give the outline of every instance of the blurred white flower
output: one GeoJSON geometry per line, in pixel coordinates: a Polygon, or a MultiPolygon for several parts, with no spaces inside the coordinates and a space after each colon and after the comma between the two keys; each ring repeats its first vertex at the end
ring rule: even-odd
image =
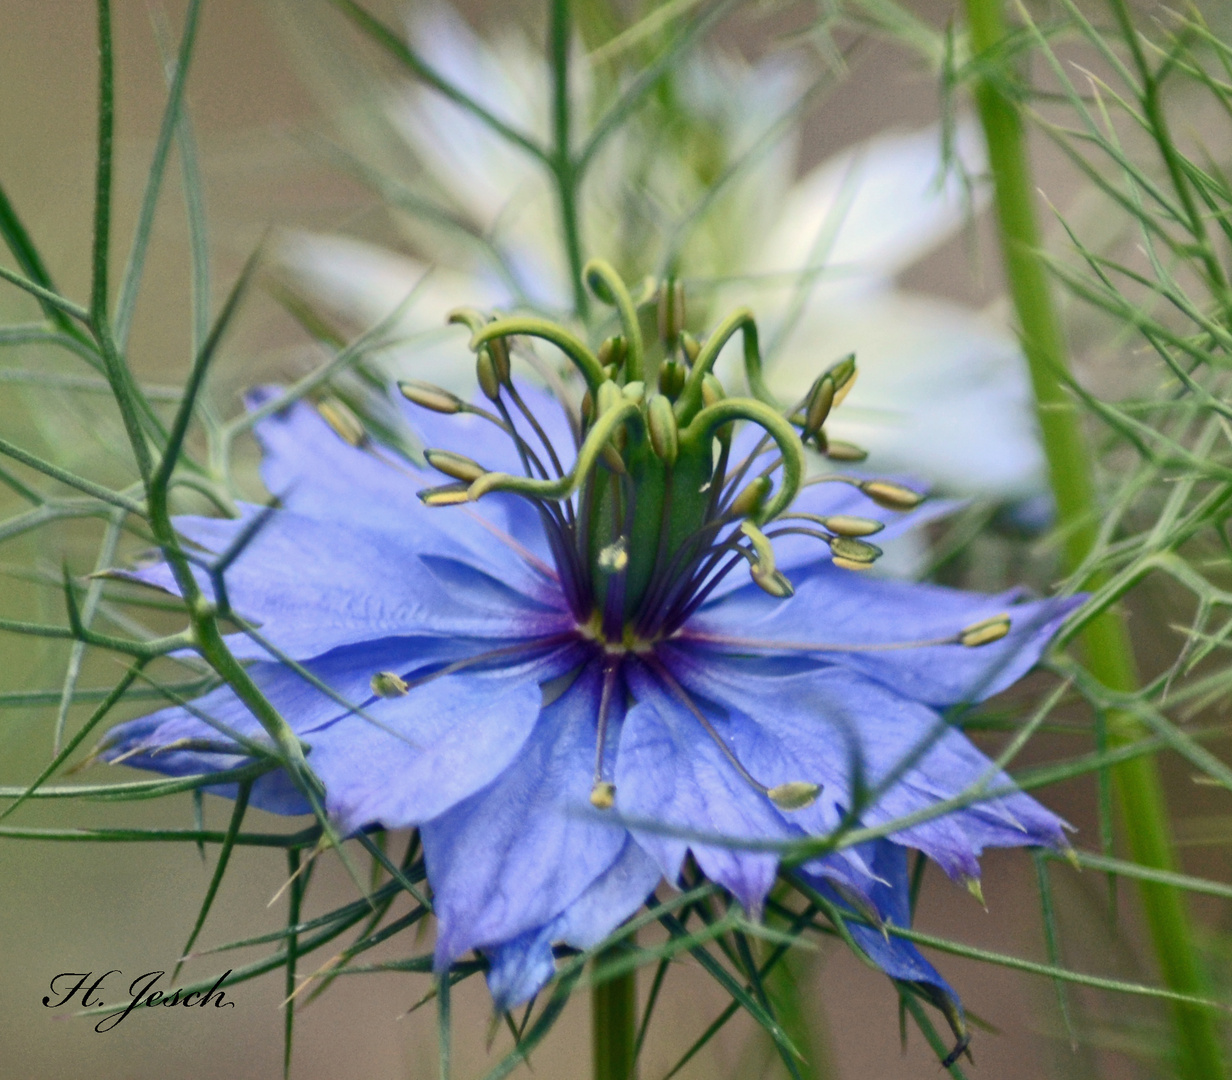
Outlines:
{"type": "MultiPolygon", "coordinates": [[[[665,91],[609,140],[590,166],[581,193],[584,254],[608,257],[627,278],[670,269],[689,284],[691,309],[749,304],[757,314],[768,353],[768,382],[785,399],[798,399],[821,368],[849,352],[857,353],[861,377],[831,430],[870,451],[869,468],[911,473],[950,493],[1015,501],[1042,491],[1043,473],[1024,361],[1007,331],[970,308],[897,288],[895,276],[955,234],[981,199],[961,178],[982,173],[984,155],[974,126],[960,126],[954,146],[960,168],[944,170],[938,129],[883,134],[821,165],[793,183],[798,131],[793,108],[805,89],[801,72],[779,55],[756,65],[710,51],[681,62],[665,91]]],[[[460,328],[442,328],[444,312],[458,305],[568,312],[572,296],[554,188],[542,165],[463,108],[419,85],[406,87],[389,109],[418,166],[410,188],[441,212],[404,216],[405,247],[432,255],[430,263],[351,238],[300,233],[287,239],[281,255],[297,286],[316,301],[362,327],[386,317],[428,273],[403,321],[408,346],[385,357],[394,376],[428,379],[461,390],[473,381],[460,328]]],[[[438,71],[503,121],[547,145],[551,140],[549,71],[540,51],[516,30],[491,41],[481,40],[447,7],[414,14],[410,37],[438,71]]],[[[571,93],[580,130],[610,102],[613,90],[577,56],[571,93]]]]}

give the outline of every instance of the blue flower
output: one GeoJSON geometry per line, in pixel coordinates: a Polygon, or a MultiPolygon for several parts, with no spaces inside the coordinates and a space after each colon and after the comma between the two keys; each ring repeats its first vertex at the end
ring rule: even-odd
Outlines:
{"type": "MultiPolygon", "coordinates": [[[[852,914],[855,942],[890,975],[928,990],[954,1016],[958,999],[911,944],[877,930],[876,923],[908,923],[905,848],[919,849],[959,883],[978,882],[980,852],[989,847],[1066,844],[1061,820],[1014,787],[946,718],[946,709],[1000,692],[1032,667],[1074,601],[981,595],[860,575],[879,552],[864,536],[891,537],[923,520],[918,496],[897,482],[805,475],[803,441],[839,456],[851,451],[826,444],[824,421],[855,375],[850,361],[823,373],[806,399],[785,414],[754,398],[726,397],[709,370],[723,342],[748,321],[730,321],[699,350],[684,334],[666,342],[651,395],[640,336],[630,326],[595,355],[565,332],[527,319],[492,323],[470,316],[485,398],[470,404],[425,384],[404,385],[409,421],[429,448],[426,467],[408,467],[371,444],[347,442],[309,403],[296,403],[259,423],[265,486],[282,496],[225,575],[230,607],[260,631],[228,639],[260,688],[308,747],[308,762],[325,786],[325,807],[343,834],[373,826],[420,829],[437,920],[436,963],[443,969],[473,949],[488,955],[493,1000],[503,1009],[529,998],[553,976],[553,943],[592,947],[639,908],[663,878],[678,883],[686,857],[757,916],[780,868],[774,847],[830,834],[851,814],[870,828],[917,816],[882,839],[813,857],[795,872],[852,914]],[[505,341],[514,332],[552,337],[581,369],[590,389],[579,411],[510,376],[505,341]],[[993,793],[943,815],[919,814],[982,783],[993,793]],[[335,692],[331,697],[275,658],[265,643],[295,660],[335,692]],[[435,469],[455,482],[418,490],[435,469]]],[[[108,739],[108,759],[180,776],[237,767],[268,736],[226,686],[196,701],[118,726],[108,739]]],[[[181,517],[177,526],[206,561],[241,537],[262,511],[249,505],[238,520],[181,517]]],[[[309,805],[281,771],[259,777],[250,801],[277,814],[305,814],[309,805]]],[[[131,572],[132,579],[174,591],[170,570],[162,565],[131,572]]]]}

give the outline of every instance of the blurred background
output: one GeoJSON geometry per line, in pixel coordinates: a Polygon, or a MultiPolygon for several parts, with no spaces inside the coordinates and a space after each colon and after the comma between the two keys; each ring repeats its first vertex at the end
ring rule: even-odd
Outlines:
{"type": "MultiPolygon", "coordinates": [[[[235,1009],[160,1010],[132,1016],[107,1035],[40,1005],[57,973],[120,970],[106,985],[116,1000],[135,976],[175,965],[213,866],[187,844],[52,844],[5,838],[0,847],[0,1072],[24,1080],[86,1075],[102,1080],[151,1080],[174,1071],[203,1079],[277,1076],[281,1068],[282,980],[278,973],[230,990],[235,1009]]],[[[319,12],[300,23],[294,4],[207,0],[187,96],[203,166],[216,297],[221,297],[249,252],[267,231],[304,227],[381,235],[386,213],[377,198],[322,154],[318,137],[337,121],[304,35],[328,34],[327,45],[373,62],[343,21],[319,12]]],[[[83,298],[87,290],[97,66],[94,6],[86,0],[6,0],[0,7],[0,176],[66,295],[83,298]]],[[[996,1031],[976,1031],[974,1076],[1001,1078],[1138,1074],[1130,1031],[1147,1040],[1163,1015],[1152,1004],[1075,992],[1073,1006],[1095,1032],[1111,1019],[1098,1048],[1070,1049],[1050,982],[947,956],[934,958],[973,1014],[996,1031]]],[[[298,1016],[293,1077],[417,1080],[437,1075],[433,1009],[406,1014],[429,988],[423,977],[385,975],[341,980],[298,1016]]],[[[886,978],[861,966],[845,948],[827,943],[805,965],[836,1078],[936,1076],[936,1059],[916,1034],[900,1049],[896,995],[886,978]]],[[[941,109],[935,78],[894,45],[851,39],[847,72],[805,117],[797,167],[801,173],[844,147],[889,128],[914,128],[935,121],[941,109]]],[[[118,85],[116,228],[122,237],[133,227],[166,93],[157,28],[178,34],[183,5],[115,0],[118,85]]],[[[932,871],[926,879],[917,924],[930,932],[1029,958],[1044,960],[1035,870],[1026,852],[992,853],[984,860],[987,910],[932,871]]],[[[142,379],[175,384],[188,368],[189,244],[172,163],[132,337],[130,360],[142,379]]],[[[60,685],[67,651],[58,644],[0,635],[0,694],[32,693],[26,706],[0,711],[0,784],[26,783],[49,760],[54,703],[34,693],[60,685]]],[[[1123,888],[1119,926],[1111,927],[1104,880],[1068,872],[1052,874],[1070,966],[1132,978],[1150,977],[1123,888]]],[[[78,395],[0,382],[0,431],[25,446],[57,449],[58,459],[104,454],[98,427],[113,422],[78,395]]],[[[255,294],[229,338],[216,389],[229,409],[238,408],[238,389],[306,367],[304,334],[272,298],[255,294]]],[[[903,285],[920,292],[999,311],[998,260],[986,222],[980,221],[902,274],[903,285]]],[[[264,851],[237,851],[198,948],[278,928],[284,902],[265,908],[286,877],[283,865],[264,851]]],[[[689,960],[673,966],[643,1057],[642,1077],[660,1077],[728,1000],[689,960]]],[[[189,798],[143,805],[28,804],[9,822],[23,825],[192,824],[189,798]]],[[[697,1078],[779,1076],[782,1071],[749,1023],[738,1016],[678,1075],[697,1078]]],[[[720,47],[755,60],[772,54],[818,10],[805,4],[738,10],[714,36],[720,47]]],[[[10,571],[19,566],[60,572],[31,539],[0,546],[5,614],[61,622],[57,593],[10,571]]],[[[491,1007],[479,980],[469,981],[455,1002],[456,1076],[480,1076],[506,1045],[486,1049],[491,1007]]],[[[539,1080],[584,1076],[589,1069],[589,1011],[581,995],[532,1061],[539,1080]]],[[[1230,876],[1227,854],[1194,831],[1220,807],[1176,768],[1168,774],[1174,799],[1194,821],[1186,869],[1223,881],[1230,876]]],[[[1076,842],[1094,847],[1094,784],[1079,782],[1048,790],[1047,802],[1077,827],[1076,842]]],[[[470,1],[460,9],[476,29],[538,17],[534,5],[470,1]]],[[[355,889],[335,861],[326,860],[315,882],[309,911],[352,900],[355,889]]],[[[1052,150],[1041,144],[1038,175],[1051,200],[1067,206],[1078,190],[1052,150]]],[[[1020,548],[999,547],[1005,564],[981,585],[995,587],[1024,567],[1047,587],[1050,553],[1022,556],[1020,548]]],[[[75,571],[84,573],[98,546],[100,525],[84,524],[61,529],[75,571]]],[[[179,983],[238,966],[261,953],[247,949],[190,961],[179,983]]],[[[90,655],[80,685],[106,686],[118,673],[115,660],[90,655]]],[[[956,16],[949,3],[917,0],[909,7],[935,27],[956,16]]],[[[0,290],[0,314],[7,320],[30,315],[11,290],[0,290]]],[[[1149,593],[1134,618],[1168,624],[1167,596],[1152,611],[1149,593]]],[[[1197,904],[1209,927],[1227,927],[1226,905],[1197,904]]],[[[224,829],[230,805],[208,798],[206,824],[224,829]]],[[[286,823],[252,812],[252,829],[282,829],[286,823]]],[[[98,765],[77,779],[110,779],[117,771],[98,765]]],[[[1032,746],[1028,761],[1048,759],[1048,737],[1032,746]]],[[[397,24],[399,7],[373,3],[371,8],[397,24]]],[[[410,946],[395,939],[380,955],[406,955],[410,946]]],[[[45,358],[27,349],[27,367],[45,358]]]]}

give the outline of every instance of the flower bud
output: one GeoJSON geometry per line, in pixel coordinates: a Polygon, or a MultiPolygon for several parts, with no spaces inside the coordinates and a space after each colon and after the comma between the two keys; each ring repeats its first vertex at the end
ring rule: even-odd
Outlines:
{"type": "Polygon", "coordinates": [[[708,373],[703,376],[702,385],[702,394],[703,404],[708,407],[724,399],[726,395],[721,382],[713,375],[708,373]]]}
{"type": "Polygon", "coordinates": [[[650,399],[647,410],[647,422],[652,450],[669,467],[675,463],[679,450],[678,429],[671,404],[665,396],[658,394],[650,399]]]}
{"type": "Polygon", "coordinates": [[[471,459],[449,451],[430,449],[424,452],[425,458],[432,467],[450,477],[470,484],[488,471],[471,459]]]}
{"type": "Polygon", "coordinates": [[[316,403],[316,408],[319,414],[340,438],[355,448],[362,446],[367,442],[367,434],[362,423],[352,410],[339,399],[331,398],[316,403]]]}
{"type": "Polygon", "coordinates": [[[922,495],[896,483],[883,480],[866,480],[857,485],[861,491],[879,506],[888,509],[903,511],[914,509],[923,499],[922,495]]]}
{"type": "Polygon", "coordinates": [[[406,399],[419,406],[441,414],[455,414],[462,410],[463,402],[457,396],[445,390],[427,383],[416,381],[403,381],[398,384],[400,391],[406,399]]]}
{"type": "Polygon", "coordinates": [[[822,519],[821,523],[825,529],[839,536],[856,538],[875,534],[881,531],[884,527],[883,523],[870,519],[845,515],[833,515],[822,519]]]}
{"type": "Polygon", "coordinates": [[[370,679],[370,686],[374,694],[383,698],[392,698],[407,695],[409,687],[405,680],[395,673],[381,670],[370,679]]]}
{"type": "Polygon", "coordinates": [[[645,385],[643,381],[636,380],[626,383],[622,388],[622,394],[626,400],[636,403],[641,401],[645,393],[645,385]]]}
{"type": "Polygon", "coordinates": [[[1011,618],[1004,613],[996,616],[977,622],[963,629],[958,636],[959,643],[967,647],[977,647],[997,641],[1005,637],[1011,629],[1011,618]]]}

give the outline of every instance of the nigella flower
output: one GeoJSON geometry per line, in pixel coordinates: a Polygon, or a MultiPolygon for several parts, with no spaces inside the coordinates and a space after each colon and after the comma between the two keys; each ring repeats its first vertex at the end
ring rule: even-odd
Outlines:
{"type": "MultiPolygon", "coordinates": [[[[805,399],[785,412],[770,402],[760,377],[756,332],[748,312],[737,312],[700,344],[681,331],[665,305],[661,342],[643,343],[635,304],[610,268],[594,262],[587,277],[596,294],[617,306],[623,330],[595,352],[565,329],[535,318],[456,313],[471,329],[482,396],[473,404],[425,383],[403,384],[411,421],[429,448],[424,469],[409,469],[343,437],[309,403],[297,403],[260,422],[264,482],[282,501],[268,516],[251,506],[238,521],[183,517],[179,530],[208,557],[252,536],[225,576],[231,609],[260,632],[230,639],[254,680],[307,746],[307,761],[324,786],[326,809],[344,835],[373,826],[420,829],[437,922],[436,959],[442,969],[474,949],[490,959],[489,984],[501,1009],[530,997],[553,975],[553,943],[592,947],[633,913],[662,880],[678,883],[686,857],[756,917],[780,868],[774,847],[831,835],[843,823],[890,827],[886,838],[814,857],[796,871],[851,915],[854,940],[890,976],[916,984],[957,1017],[953,991],[912,945],[878,931],[877,923],[907,923],[906,848],[919,849],[959,883],[978,883],[980,853],[988,847],[1066,844],[1059,819],[1013,786],[946,718],[946,709],[1005,689],[1033,665],[1073,602],[979,595],[861,575],[879,552],[865,537],[894,535],[920,518],[919,496],[895,481],[805,475],[805,444],[835,453],[823,425],[855,377],[850,359],[822,373],[805,399]],[[544,337],[571,359],[587,386],[580,409],[510,375],[512,336],[544,337]],[[751,397],[728,397],[711,371],[721,348],[742,332],[751,397]],[[271,647],[296,661],[334,692],[328,695],[271,656],[271,647]],[[970,804],[930,818],[930,807],[969,791],[970,804]],[[433,469],[451,482],[420,488],[433,469]]],[[[228,687],[118,727],[108,739],[109,759],[173,774],[208,773],[241,765],[267,736],[228,687]]],[[[276,813],[306,813],[309,805],[280,771],[257,780],[250,801],[276,813]]],[[[172,590],[170,571],[161,566],[132,572],[134,579],[172,590]]]]}

